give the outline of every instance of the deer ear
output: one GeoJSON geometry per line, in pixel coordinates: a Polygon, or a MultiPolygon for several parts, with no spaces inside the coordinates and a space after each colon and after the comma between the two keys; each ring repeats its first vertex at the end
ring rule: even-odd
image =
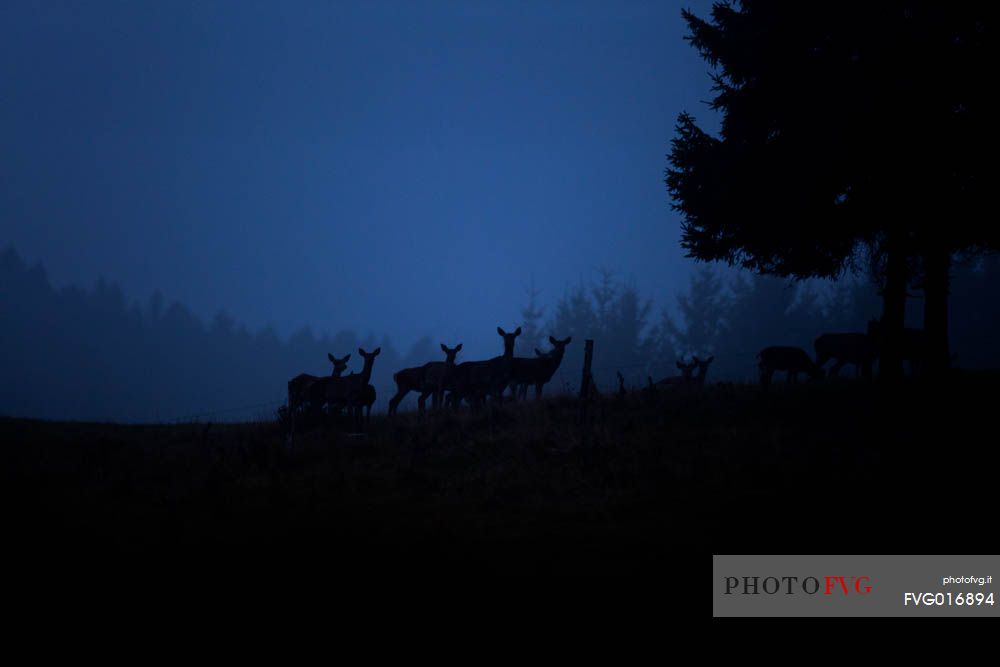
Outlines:
{"type": "Polygon", "coordinates": [[[351,354],[349,353],[343,358],[342,363],[347,363],[351,356],[351,354]]]}
{"type": "Polygon", "coordinates": [[[358,350],[362,357],[367,356],[367,353],[363,350],[364,349],[359,347],[358,350]]]}
{"type": "Polygon", "coordinates": [[[520,326],[515,330],[515,331],[513,335],[516,336],[517,336],[521,335],[522,330],[520,326]]]}
{"type": "Polygon", "coordinates": [[[537,348],[535,348],[535,351],[536,355],[540,357],[544,356],[546,355],[537,348]]]}
{"type": "Polygon", "coordinates": [[[456,352],[461,350],[462,348],[462,343],[460,343],[455,347],[456,352]]]}
{"type": "Polygon", "coordinates": [[[549,337],[549,341],[552,345],[556,345],[558,342],[556,338],[550,335],[549,337]]]}
{"type": "Polygon", "coordinates": [[[498,334],[502,336],[505,336],[506,334],[502,328],[498,326],[497,329],[498,334]]]}
{"type": "Polygon", "coordinates": [[[563,343],[563,345],[567,345],[571,342],[572,338],[571,336],[569,337],[567,337],[563,343]]]}
{"type": "Polygon", "coordinates": [[[371,357],[372,355],[373,357],[379,355],[381,351],[381,349],[382,348],[378,347],[371,353],[371,357]]]}
{"type": "Polygon", "coordinates": [[[336,363],[337,360],[336,359],[332,354],[328,352],[328,359],[329,359],[331,363],[336,363]]]}
{"type": "Polygon", "coordinates": [[[444,343],[440,343],[440,349],[446,353],[450,352],[444,343]]]}

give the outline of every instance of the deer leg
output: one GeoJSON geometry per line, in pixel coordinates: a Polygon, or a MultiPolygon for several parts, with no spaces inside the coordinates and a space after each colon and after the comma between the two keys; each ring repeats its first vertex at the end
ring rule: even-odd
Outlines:
{"type": "Polygon", "coordinates": [[[426,408],[426,398],[432,393],[429,391],[422,391],[418,399],[418,411],[420,415],[425,414],[426,408]]]}
{"type": "Polygon", "coordinates": [[[408,389],[399,388],[397,392],[390,400],[388,413],[390,416],[395,415],[399,404],[403,398],[408,394],[408,389]]]}
{"type": "MultiPolygon", "coordinates": [[[[543,383],[535,383],[535,399],[540,401],[542,393],[543,383]]],[[[524,388],[525,394],[527,391],[527,384],[524,388]]]]}

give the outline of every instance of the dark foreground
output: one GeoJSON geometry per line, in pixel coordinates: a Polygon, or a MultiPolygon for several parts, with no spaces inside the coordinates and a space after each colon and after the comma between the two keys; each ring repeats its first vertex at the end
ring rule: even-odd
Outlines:
{"type": "Polygon", "coordinates": [[[375,418],[365,435],[351,435],[347,425],[337,424],[303,433],[289,451],[278,424],[119,425],[0,419],[5,551],[27,563],[163,565],[212,570],[233,567],[319,567],[329,572],[398,576],[520,574],[677,575],[677,566],[707,570],[710,553],[984,553],[996,547],[996,376],[971,374],[942,385],[909,384],[894,392],[852,383],[771,387],[715,386],[698,393],[676,392],[601,399],[592,408],[589,427],[581,428],[577,402],[564,397],[461,416],[375,418]]]}

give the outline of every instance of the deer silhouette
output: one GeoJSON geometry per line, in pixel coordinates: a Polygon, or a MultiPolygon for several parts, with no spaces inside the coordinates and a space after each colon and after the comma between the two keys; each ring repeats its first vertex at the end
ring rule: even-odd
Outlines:
{"type": "MultiPolygon", "coordinates": [[[[308,391],[310,386],[323,377],[302,373],[289,381],[287,385],[288,393],[288,407],[291,414],[310,403],[308,391]]],[[[347,363],[351,355],[349,354],[340,359],[338,359],[328,352],[328,359],[334,365],[330,377],[339,377],[347,367],[347,363]]],[[[322,403],[311,406],[315,408],[322,408],[322,403]]]]}
{"type": "Polygon", "coordinates": [[[821,368],[833,358],[834,362],[829,371],[829,377],[836,377],[843,366],[850,363],[855,366],[856,375],[862,375],[869,380],[872,376],[872,366],[878,355],[878,350],[874,337],[863,333],[825,333],[816,338],[814,342],[814,347],[816,355],[816,364],[821,368]]]}
{"type": "Polygon", "coordinates": [[[572,337],[561,340],[549,335],[549,341],[553,348],[546,354],[535,348],[536,358],[524,358],[514,357],[511,362],[511,372],[509,385],[515,401],[519,392],[522,399],[526,397],[528,386],[533,385],[536,390],[536,400],[540,399],[543,386],[549,382],[559,367],[564,356],[566,346],[571,342],[572,337]]]}
{"type": "Polygon", "coordinates": [[[687,387],[691,385],[693,381],[693,372],[699,365],[696,358],[690,362],[684,362],[683,357],[675,362],[677,367],[681,372],[681,375],[668,377],[653,383],[650,377],[650,388],[657,387],[671,388],[672,387],[687,387]]]}
{"type": "Polygon", "coordinates": [[[797,347],[781,346],[763,348],[757,355],[761,386],[765,388],[769,386],[774,372],[779,371],[786,372],[787,383],[796,383],[798,374],[803,372],[809,375],[812,380],[823,376],[823,371],[809,356],[803,349],[797,347]]]}
{"type": "Polygon", "coordinates": [[[311,400],[322,400],[331,406],[343,406],[357,416],[361,416],[361,408],[368,406],[370,415],[370,405],[374,402],[373,391],[368,389],[373,363],[382,348],[378,348],[370,353],[359,347],[358,351],[364,360],[364,364],[361,373],[353,373],[347,376],[323,378],[313,383],[309,388],[308,392],[311,400]]]}
{"type": "Polygon", "coordinates": [[[360,422],[363,411],[365,421],[370,423],[370,415],[372,407],[376,400],[377,396],[375,388],[372,384],[367,384],[358,397],[353,406],[356,418],[360,422]]]}
{"type": "Polygon", "coordinates": [[[428,362],[422,366],[403,369],[394,374],[393,378],[397,386],[397,393],[389,400],[389,415],[394,415],[402,399],[411,391],[419,392],[418,409],[420,414],[425,413],[425,402],[428,395],[433,395],[432,404],[435,408],[439,406],[441,396],[455,366],[455,357],[462,348],[462,343],[451,349],[441,342],[440,346],[446,357],[444,362],[428,362]]]}
{"type": "Polygon", "coordinates": [[[702,387],[705,383],[705,379],[707,375],[708,368],[714,360],[714,356],[711,356],[706,359],[701,359],[694,355],[692,358],[698,372],[692,377],[691,382],[692,386],[702,387]]]}
{"type": "Polygon", "coordinates": [[[509,384],[515,339],[521,334],[520,326],[512,333],[505,332],[501,327],[497,327],[497,332],[504,340],[504,355],[487,360],[466,362],[455,366],[452,377],[452,390],[449,399],[456,408],[464,399],[475,407],[482,404],[489,395],[502,402],[502,394],[509,384]]]}

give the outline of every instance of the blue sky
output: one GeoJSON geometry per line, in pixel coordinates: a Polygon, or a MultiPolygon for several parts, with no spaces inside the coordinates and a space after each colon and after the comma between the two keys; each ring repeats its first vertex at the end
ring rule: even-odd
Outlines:
{"type": "Polygon", "coordinates": [[[129,297],[145,301],[155,288],[207,319],[222,308],[254,329],[269,324],[285,336],[307,324],[319,332],[345,328],[389,334],[402,349],[425,333],[491,353],[497,325],[515,327],[532,276],[547,304],[600,266],[610,267],[661,304],[671,301],[692,267],[678,246],[680,229],[662,181],[676,115],[686,109],[710,126],[708,68],[685,41],[680,9],[686,6],[705,16],[709,2],[152,2],[7,2],[0,7],[0,243],[12,243],[27,260],[44,262],[54,283],[92,285],[99,276],[120,283],[129,297]]]}

